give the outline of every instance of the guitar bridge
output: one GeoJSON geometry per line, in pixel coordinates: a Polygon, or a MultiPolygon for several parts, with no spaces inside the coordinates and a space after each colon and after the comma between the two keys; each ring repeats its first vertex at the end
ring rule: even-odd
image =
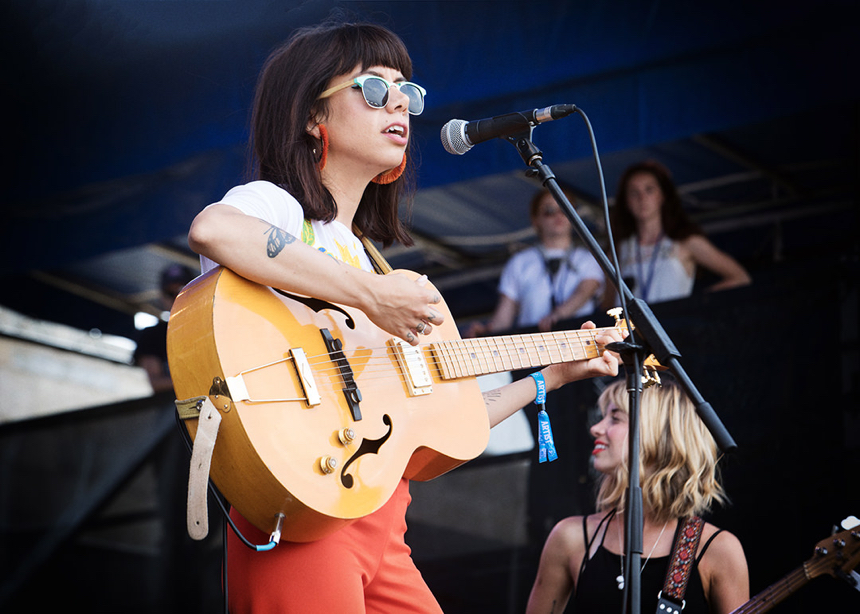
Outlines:
{"type": "Polygon", "coordinates": [[[343,351],[343,344],[341,340],[334,338],[328,329],[322,328],[320,332],[323,338],[331,359],[337,367],[340,373],[344,386],[342,390],[346,401],[352,414],[353,420],[358,421],[362,419],[360,408],[360,404],[362,396],[354,379],[354,375],[350,365],[343,351]]]}
{"type": "Polygon", "coordinates": [[[418,396],[432,393],[432,380],[426,363],[419,349],[398,338],[390,338],[388,344],[392,347],[401,371],[405,376],[404,381],[407,386],[407,390],[410,396],[418,396]]]}

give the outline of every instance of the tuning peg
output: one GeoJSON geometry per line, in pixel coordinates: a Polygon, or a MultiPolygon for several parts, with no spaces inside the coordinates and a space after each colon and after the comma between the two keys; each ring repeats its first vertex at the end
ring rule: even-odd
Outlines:
{"type": "Polygon", "coordinates": [[[608,310],[607,314],[611,316],[615,319],[616,325],[621,321],[623,313],[623,307],[616,307],[608,310]]]}
{"type": "Polygon", "coordinates": [[[857,517],[852,515],[853,516],[846,517],[841,523],[842,529],[849,530],[854,528],[860,525],[860,521],[857,517]]]}
{"type": "Polygon", "coordinates": [[[647,388],[653,385],[661,385],[662,383],[658,372],[652,368],[646,367],[641,377],[643,388],[647,388]]]}

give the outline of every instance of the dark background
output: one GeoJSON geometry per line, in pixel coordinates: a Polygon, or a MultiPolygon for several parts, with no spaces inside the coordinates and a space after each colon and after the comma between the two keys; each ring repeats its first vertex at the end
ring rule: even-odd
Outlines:
{"type": "MultiPolygon", "coordinates": [[[[531,242],[525,203],[537,186],[523,177],[522,163],[507,143],[484,143],[461,158],[444,153],[438,140],[440,126],[453,117],[470,120],[563,102],[580,105],[594,125],[609,198],[624,167],[643,158],[657,158],[672,169],[688,208],[717,244],[745,263],[755,279],[751,287],[652,306],[682,354],[682,364],[740,446],[725,462],[725,482],[733,504],[711,519],[739,535],[748,555],[753,595],[800,565],[841,518],[858,513],[857,207],[858,147],[857,37],[851,2],[725,2],[706,6],[680,2],[417,2],[41,1],[16,0],[3,6],[4,99],[8,106],[0,233],[0,306],[36,318],[133,338],[135,311],[156,312],[161,268],[175,261],[195,265],[184,238],[193,215],[242,179],[249,102],[256,75],[268,51],[298,26],[317,22],[335,8],[383,22],[402,35],[415,60],[415,80],[428,87],[428,110],[412,123],[420,157],[418,194],[411,219],[418,246],[385,251],[392,264],[430,274],[461,324],[492,310],[499,269],[512,251],[531,242]]],[[[95,612],[218,611],[220,562],[218,522],[205,544],[191,544],[184,533],[185,451],[176,431],[171,398],[158,397],[96,408],[82,399],[79,411],[0,426],[0,611],[44,611],[73,604],[95,612]]],[[[419,565],[447,613],[522,612],[545,535],[556,520],[589,510],[593,487],[587,464],[594,387],[585,382],[552,396],[548,404],[562,459],[549,465],[531,466],[532,453],[480,459],[426,485],[415,485],[416,504],[425,487],[449,491],[448,511],[434,523],[411,519],[409,538],[419,565]],[[477,503],[490,518],[505,513],[498,492],[516,494],[526,512],[509,530],[524,539],[492,540],[455,528],[477,503]],[[471,472],[484,478],[459,506],[454,481],[471,472]]],[[[584,123],[575,116],[536,128],[534,139],[558,177],[577,194],[580,212],[603,201],[584,123]]],[[[830,576],[813,580],[776,611],[853,611],[860,595],[830,576]]]]}

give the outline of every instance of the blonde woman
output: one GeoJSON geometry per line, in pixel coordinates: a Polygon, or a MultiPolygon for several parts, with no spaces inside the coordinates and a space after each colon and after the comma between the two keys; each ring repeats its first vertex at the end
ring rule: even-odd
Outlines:
{"type": "MultiPolygon", "coordinates": [[[[624,381],[613,382],[598,399],[603,418],[590,429],[595,442],[592,454],[595,469],[601,473],[595,515],[569,517],[556,524],[543,549],[538,572],[528,603],[527,614],[561,613],[571,600],[575,614],[622,611],[623,595],[624,512],[627,489],[628,397],[624,381]]],[[[683,391],[674,382],[666,381],[662,386],[645,389],[641,397],[640,475],[644,515],[640,576],[641,612],[655,611],[668,566],[676,532],[686,519],[706,513],[713,504],[727,501],[717,472],[718,450],[713,439],[683,391]]],[[[720,614],[731,612],[749,599],[748,571],[744,551],[736,536],[705,522],[687,588],[685,614],[703,613],[720,614]]]]}

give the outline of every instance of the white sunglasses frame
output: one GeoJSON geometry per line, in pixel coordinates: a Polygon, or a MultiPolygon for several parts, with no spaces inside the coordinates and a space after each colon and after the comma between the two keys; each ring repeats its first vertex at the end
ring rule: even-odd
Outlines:
{"type": "Polygon", "coordinates": [[[407,109],[410,115],[420,115],[424,109],[423,102],[426,95],[426,90],[421,86],[409,81],[395,82],[393,83],[377,75],[362,75],[340,84],[332,87],[322,92],[317,99],[324,99],[341,90],[350,87],[359,87],[362,91],[362,96],[368,106],[374,109],[379,109],[385,106],[378,107],[374,106],[369,102],[364,94],[364,83],[369,79],[374,79],[379,80],[386,84],[388,90],[395,85],[400,90],[405,84],[414,87],[421,93],[422,110],[418,112],[413,112],[409,107],[407,109]]]}

